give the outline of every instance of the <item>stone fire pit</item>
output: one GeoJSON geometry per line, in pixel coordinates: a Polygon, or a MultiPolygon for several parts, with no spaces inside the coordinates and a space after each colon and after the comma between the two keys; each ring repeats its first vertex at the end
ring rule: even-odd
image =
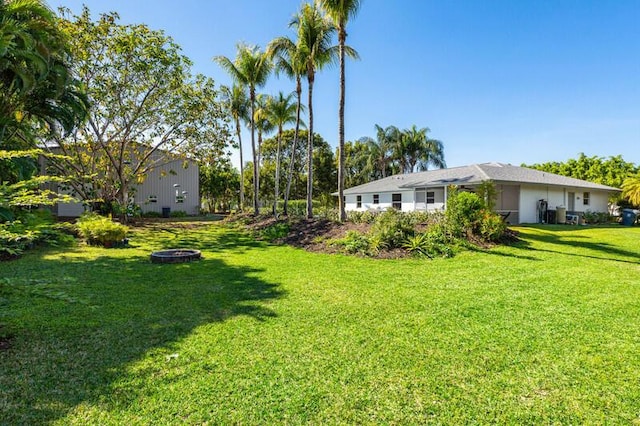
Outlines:
{"type": "Polygon", "coordinates": [[[201,259],[201,253],[199,250],[189,249],[173,249],[167,250],[156,251],[152,253],[150,258],[153,263],[177,263],[188,262],[201,259]]]}

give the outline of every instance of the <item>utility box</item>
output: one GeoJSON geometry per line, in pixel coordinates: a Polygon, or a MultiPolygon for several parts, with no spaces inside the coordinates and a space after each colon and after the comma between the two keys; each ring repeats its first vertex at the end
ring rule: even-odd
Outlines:
{"type": "Polygon", "coordinates": [[[170,217],[171,209],[170,207],[162,207],[162,217],[164,218],[168,218],[170,217]]]}

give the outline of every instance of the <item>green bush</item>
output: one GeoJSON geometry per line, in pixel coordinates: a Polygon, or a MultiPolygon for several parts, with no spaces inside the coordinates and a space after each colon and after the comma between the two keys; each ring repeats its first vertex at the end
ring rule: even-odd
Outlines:
{"type": "Polygon", "coordinates": [[[6,259],[20,256],[25,251],[40,245],[66,245],[73,242],[73,232],[67,232],[62,224],[54,224],[50,212],[43,210],[38,210],[31,212],[20,212],[17,219],[10,222],[0,223],[0,259],[6,259]]]}
{"type": "Polygon", "coordinates": [[[175,218],[183,218],[188,216],[188,215],[185,211],[179,210],[175,210],[177,211],[171,211],[170,213],[170,217],[175,218]]]}
{"type": "Polygon", "coordinates": [[[446,223],[447,229],[452,236],[457,237],[463,237],[475,233],[484,208],[484,203],[477,194],[469,192],[460,192],[456,190],[450,190],[447,202],[447,207],[445,213],[446,223]]]}
{"type": "Polygon", "coordinates": [[[370,244],[367,236],[353,230],[348,232],[344,238],[332,241],[332,244],[342,247],[343,251],[348,254],[358,254],[369,255],[370,244]]]}
{"type": "Polygon", "coordinates": [[[376,217],[380,215],[381,211],[377,210],[367,210],[365,211],[351,211],[347,212],[347,220],[353,223],[358,224],[365,223],[370,224],[375,223],[376,217]]]}
{"type": "Polygon", "coordinates": [[[79,218],[77,223],[80,234],[90,245],[101,245],[107,247],[117,246],[122,244],[128,231],[127,227],[121,224],[112,221],[110,217],[101,216],[92,213],[85,214],[79,218]]]}
{"type": "Polygon", "coordinates": [[[261,232],[262,238],[267,241],[271,242],[285,237],[289,234],[290,226],[287,222],[278,222],[265,228],[261,232]]]}
{"type": "Polygon", "coordinates": [[[158,218],[162,217],[162,214],[160,212],[152,211],[146,211],[141,214],[142,217],[147,218],[158,218]]]}
{"type": "Polygon", "coordinates": [[[390,249],[402,247],[407,238],[414,235],[414,228],[409,217],[396,209],[389,209],[376,216],[375,220],[371,228],[371,237],[375,238],[383,245],[390,249]]]}
{"type": "Polygon", "coordinates": [[[507,226],[501,216],[495,213],[485,210],[479,222],[479,231],[480,235],[484,240],[492,242],[497,242],[501,240],[507,228],[507,226]]]}
{"type": "Polygon", "coordinates": [[[583,218],[587,224],[605,224],[611,222],[611,217],[608,213],[594,212],[588,210],[583,214],[583,218]]]}

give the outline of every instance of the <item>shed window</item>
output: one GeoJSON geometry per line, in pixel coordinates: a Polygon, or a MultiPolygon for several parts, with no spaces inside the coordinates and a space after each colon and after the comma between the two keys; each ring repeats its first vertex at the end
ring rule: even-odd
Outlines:
{"type": "Polygon", "coordinates": [[[587,206],[590,205],[590,192],[584,192],[583,195],[583,205],[587,206]]]}
{"type": "Polygon", "coordinates": [[[379,194],[373,194],[373,204],[379,204],[379,194]]]}
{"type": "Polygon", "coordinates": [[[402,210],[402,194],[400,193],[394,193],[396,194],[392,194],[392,206],[393,208],[398,210],[402,210]]]}
{"type": "Polygon", "coordinates": [[[427,204],[434,204],[435,202],[435,192],[433,191],[427,191],[426,196],[426,200],[427,204]]]}
{"type": "Polygon", "coordinates": [[[361,195],[357,195],[357,208],[361,208],[362,206],[362,197],[361,195]]]}

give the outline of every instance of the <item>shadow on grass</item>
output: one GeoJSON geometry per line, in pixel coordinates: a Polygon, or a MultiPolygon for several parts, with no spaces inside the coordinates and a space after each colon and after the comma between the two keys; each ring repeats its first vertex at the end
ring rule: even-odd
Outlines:
{"type": "MultiPolygon", "coordinates": [[[[277,315],[268,306],[269,302],[285,295],[277,284],[266,282],[256,277],[260,270],[229,265],[219,259],[208,259],[186,264],[159,265],[150,263],[147,257],[132,257],[125,259],[104,256],[82,262],[36,259],[16,270],[25,280],[42,276],[69,282],[62,290],[87,303],[70,303],[40,299],[15,300],[12,307],[14,341],[11,349],[0,353],[0,424],[45,424],[62,418],[81,403],[106,404],[106,408],[128,404],[127,395],[112,395],[113,382],[127,378],[128,366],[144,357],[157,357],[162,363],[175,350],[177,345],[198,327],[204,325],[211,326],[237,316],[246,316],[261,322],[277,315]]],[[[232,242],[220,241],[221,247],[232,242]]]]}
{"type": "MultiPolygon", "coordinates": [[[[574,231],[593,229],[588,227],[577,227],[568,229],[564,226],[560,225],[551,225],[549,229],[537,227],[533,228],[544,232],[538,233],[527,233],[523,240],[517,243],[514,247],[542,252],[553,253],[584,258],[604,260],[634,264],[640,264],[640,252],[623,249],[618,246],[609,243],[601,242],[597,242],[587,236],[579,235],[575,235],[574,231]],[[535,241],[553,245],[557,250],[532,246],[531,241],[535,241]],[[563,248],[581,249],[585,251],[578,253],[563,250],[563,248]],[[572,231],[570,235],[559,232],[563,230],[572,231]]],[[[603,226],[598,228],[611,228],[620,229],[619,226],[612,225],[610,226],[603,226]]]]}

